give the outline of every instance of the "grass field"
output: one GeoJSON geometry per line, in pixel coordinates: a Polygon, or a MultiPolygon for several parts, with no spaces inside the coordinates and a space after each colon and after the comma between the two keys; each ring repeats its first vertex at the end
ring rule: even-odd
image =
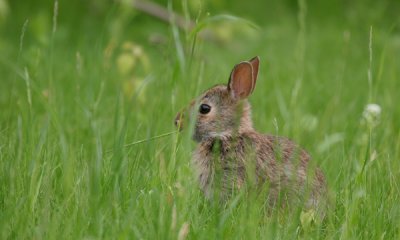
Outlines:
{"type": "Polygon", "coordinates": [[[182,14],[198,20],[213,36],[210,40],[195,31],[186,33],[174,25],[168,25],[113,1],[94,3],[39,1],[15,2],[2,0],[0,7],[0,239],[323,239],[400,239],[400,80],[400,5],[395,1],[335,1],[326,5],[309,3],[304,0],[265,3],[261,1],[246,5],[240,1],[220,1],[186,8],[187,1],[170,1],[182,14]],[[188,132],[152,138],[174,131],[173,121],[176,113],[203,90],[217,83],[226,83],[233,65],[257,55],[261,58],[260,74],[256,89],[251,98],[254,126],[261,132],[287,136],[306,148],[326,174],[332,201],[324,223],[313,223],[302,212],[265,214],[262,201],[251,195],[240,195],[224,206],[207,201],[200,191],[190,161],[194,145],[188,132]],[[125,147],[125,144],[147,139],[151,139],[125,147]]]}

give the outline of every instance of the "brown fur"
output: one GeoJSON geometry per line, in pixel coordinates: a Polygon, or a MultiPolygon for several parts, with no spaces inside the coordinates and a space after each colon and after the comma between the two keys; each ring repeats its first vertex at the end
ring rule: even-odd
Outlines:
{"type": "MultiPolygon", "coordinates": [[[[243,94],[247,97],[254,89],[256,79],[241,92],[239,97],[236,97],[229,85],[236,79],[230,79],[228,85],[217,85],[205,91],[196,101],[191,103],[188,112],[196,112],[201,103],[211,105],[211,111],[207,114],[196,114],[193,139],[198,142],[197,148],[194,152],[192,160],[197,172],[201,189],[208,198],[213,198],[216,193],[225,201],[233,192],[238,190],[245,184],[249,177],[253,177],[253,181],[256,185],[269,187],[267,202],[272,206],[280,203],[285,206],[286,203],[301,202],[305,201],[306,208],[317,208],[321,206],[326,194],[326,186],[323,173],[318,168],[313,171],[309,169],[310,156],[307,152],[288,139],[276,136],[260,134],[253,129],[251,118],[251,108],[249,103],[243,94]],[[249,166],[253,166],[254,174],[249,176],[249,166]],[[281,201],[282,192],[286,200],[281,201]]],[[[181,127],[186,114],[178,113],[174,123],[181,127]]],[[[253,76],[258,76],[258,61],[256,71],[253,76]]]]}

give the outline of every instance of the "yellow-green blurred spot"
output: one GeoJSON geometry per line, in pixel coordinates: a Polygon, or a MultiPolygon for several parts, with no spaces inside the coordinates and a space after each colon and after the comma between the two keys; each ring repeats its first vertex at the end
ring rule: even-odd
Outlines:
{"type": "Polygon", "coordinates": [[[120,74],[125,75],[127,74],[134,68],[136,61],[134,57],[131,53],[122,53],[122,54],[118,56],[117,63],[118,70],[120,74]]]}
{"type": "Polygon", "coordinates": [[[135,95],[133,94],[138,94],[137,97],[138,100],[142,103],[144,103],[146,99],[145,91],[145,87],[143,87],[143,79],[138,78],[134,78],[126,82],[125,80],[123,83],[123,91],[125,96],[129,98],[133,97],[135,95]]]}
{"type": "Polygon", "coordinates": [[[0,23],[4,20],[5,20],[9,12],[9,8],[8,4],[6,0],[0,0],[0,23]]]}
{"type": "Polygon", "coordinates": [[[311,210],[303,211],[301,212],[300,217],[300,221],[303,229],[306,230],[310,228],[315,221],[315,210],[313,209],[309,209],[311,210]]]}

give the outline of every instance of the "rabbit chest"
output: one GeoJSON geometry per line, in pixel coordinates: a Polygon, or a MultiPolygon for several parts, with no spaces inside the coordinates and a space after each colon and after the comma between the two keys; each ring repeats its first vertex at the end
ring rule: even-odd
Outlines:
{"type": "Polygon", "coordinates": [[[192,161],[197,173],[200,186],[206,197],[211,198],[217,190],[220,197],[225,198],[235,191],[240,189],[244,182],[245,181],[247,168],[252,165],[256,168],[256,161],[255,152],[251,142],[247,138],[239,137],[235,139],[227,138],[223,138],[216,140],[204,141],[200,143],[194,152],[192,161]]]}

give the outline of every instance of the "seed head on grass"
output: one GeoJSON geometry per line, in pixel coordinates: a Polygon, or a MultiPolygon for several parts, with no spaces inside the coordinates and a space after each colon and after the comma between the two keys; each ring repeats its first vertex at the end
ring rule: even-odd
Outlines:
{"type": "Polygon", "coordinates": [[[180,229],[178,236],[178,240],[182,240],[186,239],[187,236],[189,232],[190,227],[189,223],[185,222],[180,229]]]}

